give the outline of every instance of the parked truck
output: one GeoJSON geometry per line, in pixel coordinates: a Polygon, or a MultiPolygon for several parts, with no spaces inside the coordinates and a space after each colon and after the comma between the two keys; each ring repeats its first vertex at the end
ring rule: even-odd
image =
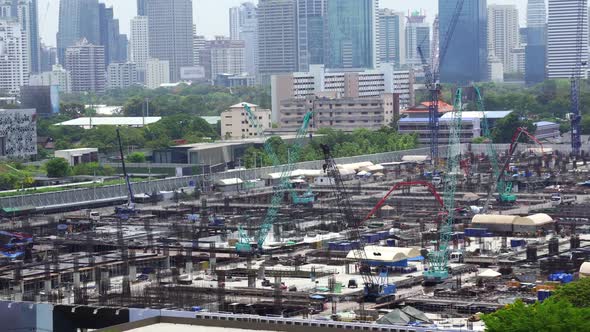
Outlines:
{"type": "Polygon", "coordinates": [[[574,204],[575,200],[576,202],[576,198],[575,196],[571,196],[563,195],[560,193],[555,193],[551,195],[551,202],[553,206],[565,205],[569,205],[574,204]]]}

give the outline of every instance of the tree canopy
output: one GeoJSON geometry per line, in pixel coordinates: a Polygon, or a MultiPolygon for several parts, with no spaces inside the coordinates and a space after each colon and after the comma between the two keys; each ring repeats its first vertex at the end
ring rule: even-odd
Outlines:
{"type": "Polygon", "coordinates": [[[53,178],[58,178],[67,176],[71,174],[71,168],[68,161],[62,158],[54,158],[49,160],[45,165],[47,172],[47,176],[53,178]]]}

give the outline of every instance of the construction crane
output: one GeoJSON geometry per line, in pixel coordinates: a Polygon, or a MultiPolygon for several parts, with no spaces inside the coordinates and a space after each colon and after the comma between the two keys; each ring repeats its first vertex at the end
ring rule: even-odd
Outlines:
{"type": "Polygon", "coordinates": [[[427,188],[441,207],[444,208],[444,204],[443,200],[436,190],[434,186],[431,182],[423,181],[411,181],[407,182],[400,182],[395,184],[391,188],[386,194],[373,208],[369,213],[363,220],[363,223],[370,219],[381,207],[386,201],[393,192],[402,188],[415,187],[419,187],[419,186],[427,188]]]}
{"type": "MultiPolygon", "coordinates": [[[[266,153],[270,158],[274,168],[278,168],[282,165],[278,156],[270,143],[269,138],[264,131],[252,109],[248,104],[244,103],[243,106],[248,122],[257,130],[257,136],[265,139],[264,149],[266,153]]],[[[289,192],[293,205],[304,205],[308,206],[313,205],[315,199],[315,195],[310,188],[302,195],[297,194],[290,186],[289,192]]],[[[294,155],[290,153],[288,155],[288,164],[298,162],[299,154],[294,155]]],[[[306,126],[300,139],[303,140],[309,128],[310,122],[304,122],[303,122],[306,126]]],[[[312,113],[308,112],[306,116],[312,117],[312,113]]]]}
{"type": "Polygon", "coordinates": [[[339,211],[343,219],[345,228],[349,230],[348,237],[348,241],[360,243],[352,251],[359,268],[358,269],[363,279],[365,299],[369,301],[375,301],[393,296],[396,290],[395,285],[387,283],[387,275],[373,275],[365,250],[365,239],[360,236],[360,228],[362,222],[353,211],[348,192],[336,163],[331,152],[331,147],[322,143],[321,147],[324,157],[325,163],[323,167],[324,172],[334,181],[330,181],[332,185],[336,203],[339,211]]]}
{"type": "MultiPolygon", "coordinates": [[[[482,96],[478,87],[474,85],[474,89],[476,97],[476,102],[477,110],[482,113],[482,136],[485,140],[487,146],[488,158],[492,167],[493,179],[498,179],[500,174],[499,164],[496,151],[493,143],[492,136],[482,96]]],[[[490,185],[485,203],[482,210],[483,214],[487,212],[492,195],[495,186],[498,192],[500,201],[501,200],[505,199],[505,182],[500,183],[496,181],[490,181],[490,185]]]]}
{"type": "Polygon", "coordinates": [[[461,150],[460,134],[462,126],[462,89],[458,88],[455,94],[454,105],[454,116],[450,124],[449,144],[447,149],[447,168],[445,176],[444,187],[443,201],[446,212],[446,215],[441,222],[439,229],[439,249],[428,253],[428,268],[424,273],[424,280],[425,284],[432,284],[439,283],[447,279],[449,275],[449,267],[448,263],[449,259],[449,245],[452,235],[455,212],[455,194],[457,182],[457,174],[459,170],[459,161],[461,150]]]}
{"type": "Polygon", "coordinates": [[[575,61],[572,71],[570,80],[571,96],[571,112],[570,116],[571,126],[571,140],[572,154],[576,160],[580,155],[582,143],[581,142],[581,122],[582,118],[580,110],[580,102],[579,98],[580,90],[580,80],[582,69],[588,62],[582,60],[583,53],[584,18],[587,7],[580,5],[577,14],[576,49],[574,61],[575,61]]]}
{"type": "Polygon", "coordinates": [[[441,87],[439,79],[439,68],[443,65],[445,56],[447,52],[449,44],[456,27],[463,8],[464,0],[458,0],[448,28],[444,35],[444,39],[439,44],[439,54],[437,59],[435,55],[431,64],[428,64],[421,46],[418,46],[418,52],[420,56],[424,70],[425,76],[425,84],[430,93],[429,112],[429,124],[431,135],[430,141],[431,157],[435,169],[438,167],[439,157],[438,149],[439,145],[439,100],[441,93],[441,87]]]}
{"type": "Polygon", "coordinates": [[[543,149],[543,145],[535,136],[528,132],[526,128],[520,127],[516,129],[511,140],[511,144],[504,163],[503,167],[499,170],[499,174],[497,176],[496,181],[499,193],[498,202],[502,204],[511,204],[515,203],[517,198],[516,195],[512,194],[513,182],[505,180],[505,174],[509,167],[510,163],[518,145],[518,141],[523,134],[530,138],[533,141],[540,145],[542,154],[544,153],[543,149]]]}
{"type": "MultiPolygon", "coordinates": [[[[283,201],[285,191],[292,189],[291,184],[290,177],[294,167],[295,161],[299,160],[299,156],[314,112],[309,112],[304,116],[302,124],[298,131],[294,142],[289,151],[288,163],[283,168],[279,180],[279,185],[273,192],[271,199],[271,204],[254,239],[250,238],[247,233],[242,227],[238,227],[238,242],[235,249],[240,253],[254,253],[253,243],[259,251],[263,251],[263,245],[277,217],[278,211],[283,201]]],[[[257,130],[261,130],[262,127],[250,107],[246,104],[243,105],[249,120],[257,130]]],[[[278,157],[273,151],[270,141],[266,140],[264,146],[264,151],[268,154],[275,165],[281,165],[278,157]]]]}
{"type": "Polygon", "coordinates": [[[120,156],[122,165],[122,168],[128,192],[128,201],[126,205],[115,207],[115,214],[122,218],[128,218],[129,215],[134,215],[138,213],[135,207],[135,203],[134,196],[129,176],[127,172],[123,150],[122,145],[120,133],[120,129],[118,127],[116,130],[119,149],[120,156]]]}

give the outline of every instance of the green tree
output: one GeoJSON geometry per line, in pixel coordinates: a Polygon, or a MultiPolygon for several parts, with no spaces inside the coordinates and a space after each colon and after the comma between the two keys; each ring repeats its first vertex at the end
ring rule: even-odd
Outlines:
{"type": "Polygon", "coordinates": [[[62,158],[54,158],[49,160],[45,165],[47,172],[47,176],[53,178],[59,178],[67,176],[71,174],[71,168],[68,161],[62,158]]]}
{"type": "Polygon", "coordinates": [[[524,304],[521,300],[517,300],[514,304],[508,305],[506,307],[488,315],[484,315],[482,318],[486,325],[486,331],[493,332],[503,332],[507,331],[516,332],[525,332],[548,331],[555,332],[590,331],[590,308],[578,308],[566,301],[559,301],[549,298],[543,302],[530,305],[524,304]]]}
{"type": "Polygon", "coordinates": [[[85,115],[85,107],[83,103],[71,102],[73,103],[64,103],[60,104],[60,114],[61,114],[70,118],[76,118],[81,117],[85,115]]]}
{"type": "Polygon", "coordinates": [[[86,175],[107,176],[115,174],[115,170],[111,167],[107,165],[103,166],[96,162],[91,162],[89,163],[85,163],[79,164],[73,167],[72,172],[75,175],[86,175]]]}
{"type": "Polygon", "coordinates": [[[142,163],[146,162],[146,158],[144,153],[140,152],[134,152],[127,156],[127,161],[131,163],[142,163]]]}
{"type": "Polygon", "coordinates": [[[492,138],[493,142],[498,143],[510,143],[513,136],[516,131],[518,127],[525,127],[532,135],[536,131],[536,127],[531,120],[521,118],[521,116],[516,112],[512,112],[507,116],[497,121],[495,127],[492,132],[492,138]]]}
{"type": "Polygon", "coordinates": [[[559,301],[567,301],[571,303],[577,307],[585,307],[590,308],[590,278],[582,278],[580,280],[563,285],[554,292],[553,297],[554,298],[559,301]]]}

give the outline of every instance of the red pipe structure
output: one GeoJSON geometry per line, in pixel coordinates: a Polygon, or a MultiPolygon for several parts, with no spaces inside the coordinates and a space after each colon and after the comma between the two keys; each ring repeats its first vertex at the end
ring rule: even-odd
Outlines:
{"type": "Polygon", "coordinates": [[[409,182],[400,182],[395,184],[389,191],[375,206],[371,211],[363,220],[361,223],[363,223],[372,217],[377,211],[386,201],[391,194],[395,191],[403,187],[412,187],[419,186],[426,187],[433,195],[435,199],[440,205],[440,206],[444,208],[443,198],[439,195],[432,183],[424,181],[411,181],[409,182]]]}

